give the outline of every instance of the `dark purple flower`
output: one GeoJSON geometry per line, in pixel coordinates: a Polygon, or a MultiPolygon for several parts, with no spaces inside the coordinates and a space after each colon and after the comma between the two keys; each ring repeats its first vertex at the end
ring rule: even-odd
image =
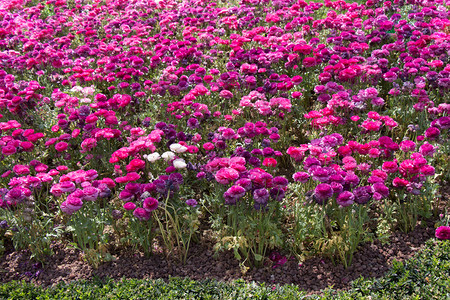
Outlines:
{"type": "Polygon", "coordinates": [[[368,202],[371,198],[371,187],[369,186],[363,186],[355,189],[353,191],[354,197],[355,195],[354,201],[359,204],[364,204],[368,202]]]}
{"type": "Polygon", "coordinates": [[[276,176],[278,177],[273,178],[272,184],[273,183],[275,187],[280,188],[286,187],[288,184],[288,180],[284,177],[280,176],[276,176]]]}
{"type": "Polygon", "coordinates": [[[272,188],[270,191],[270,196],[273,200],[278,201],[282,201],[285,195],[285,191],[280,188],[272,188]]]}
{"type": "Polygon", "coordinates": [[[253,198],[256,203],[262,204],[266,204],[269,198],[269,192],[264,188],[260,188],[262,189],[258,189],[253,192],[253,198]]]}

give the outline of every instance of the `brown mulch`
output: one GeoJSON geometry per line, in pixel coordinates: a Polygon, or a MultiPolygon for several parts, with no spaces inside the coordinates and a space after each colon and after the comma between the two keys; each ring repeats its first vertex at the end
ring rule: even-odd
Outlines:
{"type": "Polygon", "coordinates": [[[172,276],[187,277],[197,280],[209,278],[225,281],[241,278],[247,281],[265,282],[269,284],[297,284],[301,290],[313,293],[332,285],[336,289],[347,289],[351,281],[361,276],[376,278],[383,276],[388,270],[393,260],[404,260],[410,258],[423,246],[426,241],[434,236],[434,222],[423,222],[422,226],[418,225],[415,230],[407,234],[403,233],[396,233],[392,235],[388,244],[383,245],[379,242],[363,244],[354,256],[352,265],[346,269],[340,264],[335,265],[328,259],[315,258],[307,260],[301,264],[292,257],[283,265],[275,268],[270,261],[262,268],[250,270],[243,276],[238,263],[231,252],[220,253],[216,259],[212,250],[212,244],[205,243],[192,245],[185,265],[179,264],[166,260],[163,254],[155,254],[149,258],[137,253],[122,251],[113,254],[116,260],[102,264],[95,270],[82,258],[82,254],[79,250],[67,248],[62,244],[55,244],[53,249],[55,253],[44,266],[29,259],[31,254],[27,251],[7,251],[0,259],[0,282],[7,282],[13,280],[27,280],[43,286],[50,286],[62,282],[68,282],[76,280],[89,279],[93,277],[119,279],[123,278],[152,279],[160,278],[166,279],[172,276]]]}

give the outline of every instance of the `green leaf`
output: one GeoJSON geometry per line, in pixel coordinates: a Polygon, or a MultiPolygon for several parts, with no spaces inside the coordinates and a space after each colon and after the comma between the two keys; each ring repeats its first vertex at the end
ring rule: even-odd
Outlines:
{"type": "Polygon", "coordinates": [[[263,258],[263,256],[259,254],[255,254],[254,257],[256,261],[261,261],[263,258]]]}

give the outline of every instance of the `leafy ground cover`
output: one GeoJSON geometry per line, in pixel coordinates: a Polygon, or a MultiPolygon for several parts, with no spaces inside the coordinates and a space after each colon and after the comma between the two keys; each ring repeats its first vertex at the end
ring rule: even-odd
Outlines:
{"type": "MultiPolygon", "coordinates": [[[[9,0],[0,2],[0,208],[0,233],[4,251],[5,281],[22,276],[14,267],[22,256],[37,267],[25,276],[45,282],[40,267],[53,266],[70,258],[84,263],[83,270],[107,268],[126,258],[137,256],[142,264],[157,260],[187,265],[200,258],[211,262],[214,255],[233,262],[229,277],[260,273],[257,278],[272,278],[264,269],[280,270],[314,261],[340,267],[339,274],[368,268],[360,259],[370,251],[374,254],[367,263],[380,261],[373,273],[385,272],[395,252],[413,254],[433,234],[443,240],[450,238],[448,207],[450,102],[450,25],[447,1],[414,0],[351,2],[339,1],[244,0],[237,2],[192,1],[54,0],[9,0]],[[399,236],[403,235],[406,249],[398,249],[399,236]],[[415,234],[418,223],[422,227],[420,235],[415,234]]],[[[219,273],[227,267],[217,264],[219,273]]],[[[329,274],[317,280],[331,280],[329,274]]]]}
{"type": "Polygon", "coordinates": [[[412,259],[405,262],[395,262],[392,269],[382,279],[360,279],[354,282],[350,290],[338,292],[332,289],[325,290],[322,295],[307,295],[296,286],[288,285],[269,285],[253,283],[246,283],[240,280],[229,283],[225,283],[212,280],[194,281],[189,279],[171,278],[167,281],[159,280],[125,280],[117,282],[110,280],[95,280],[62,284],[47,289],[28,283],[14,281],[0,286],[0,296],[4,299],[161,299],[320,299],[445,299],[449,297],[450,280],[448,276],[450,269],[450,242],[430,240],[422,251],[412,259]]]}

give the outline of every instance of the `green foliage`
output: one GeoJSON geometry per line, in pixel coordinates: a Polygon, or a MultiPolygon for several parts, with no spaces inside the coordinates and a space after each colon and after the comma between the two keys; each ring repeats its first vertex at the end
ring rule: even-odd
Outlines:
{"type": "Polygon", "coordinates": [[[332,289],[323,290],[322,295],[307,296],[295,286],[291,285],[279,286],[280,285],[269,286],[264,284],[246,283],[241,279],[227,284],[213,280],[196,281],[186,278],[171,278],[167,281],[159,279],[154,281],[130,279],[119,281],[94,279],[90,281],[73,282],[68,284],[62,283],[50,288],[42,288],[29,283],[13,281],[0,286],[0,299],[7,299],[167,299],[337,299],[341,300],[352,299],[448,299],[450,295],[450,279],[448,275],[450,271],[450,241],[438,241],[430,240],[424,249],[416,257],[405,262],[394,262],[392,269],[383,278],[374,280],[361,278],[352,283],[352,288],[348,291],[338,292],[332,289]]]}

